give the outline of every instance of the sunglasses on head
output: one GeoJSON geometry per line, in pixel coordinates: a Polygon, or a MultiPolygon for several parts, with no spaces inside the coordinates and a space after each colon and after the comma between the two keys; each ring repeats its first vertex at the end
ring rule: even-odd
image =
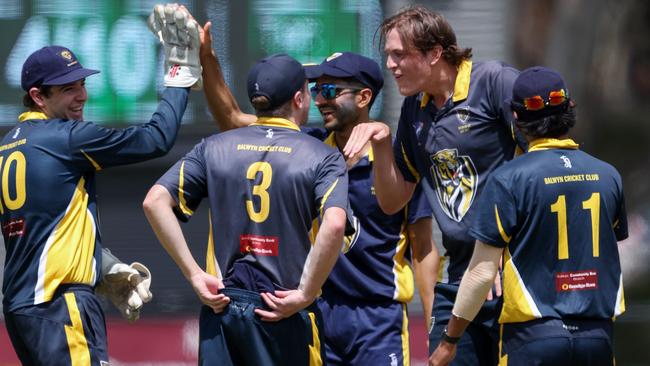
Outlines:
{"type": "Polygon", "coordinates": [[[556,91],[552,91],[549,93],[548,100],[545,100],[539,95],[523,99],[523,106],[526,110],[531,111],[537,111],[545,108],[551,106],[558,106],[564,104],[568,100],[568,96],[564,89],[556,91]]]}
{"type": "Polygon", "coordinates": [[[355,92],[364,89],[358,87],[346,86],[329,83],[324,83],[318,84],[310,88],[311,94],[314,100],[320,93],[325,99],[329,100],[334,99],[339,96],[343,94],[345,89],[348,89],[355,92]]]}

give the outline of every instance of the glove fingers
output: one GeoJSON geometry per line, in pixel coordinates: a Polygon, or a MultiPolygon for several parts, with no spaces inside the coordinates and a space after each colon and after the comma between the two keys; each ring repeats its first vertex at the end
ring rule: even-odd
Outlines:
{"type": "Polygon", "coordinates": [[[200,25],[194,20],[191,20],[187,28],[188,30],[189,40],[189,44],[190,48],[194,49],[198,49],[200,46],[200,33],[199,29],[200,25]]]}
{"type": "Polygon", "coordinates": [[[138,276],[132,276],[135,278],[130,278],[135,287],[135,290],[138,294],[144,303],[149,302],[152,298],[152,294],[150,290],[151,278],[150,272],[147,267],[142,264],[138,262],[131,263],[131,268],[138,272],[138,276]]]}
{"type": "Polygon", "coordinates": [[[152,294],[149,288],[149,282],[148,280],[140,283],[135,289],[135,290],[141,299],[143,303],[146,303],[152,300],[152,294]]]}
{"type": "Polygon", "coordinates": [[[137,292],[133,291],[129,294],[129,297],[127,301],[128,307],[131,310],[137,310],[141,308],[143,304],[143,302],[137,292]]]}

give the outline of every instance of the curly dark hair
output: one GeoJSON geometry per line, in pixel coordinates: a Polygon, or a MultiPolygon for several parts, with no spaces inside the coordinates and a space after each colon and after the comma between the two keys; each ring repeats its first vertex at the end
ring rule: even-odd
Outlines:
{"type": "Polygon", "coordinates": [[[471,59],[472,55],[472,48],[462,48],[457,45],[456,36],[452,27],[443,16],[422,6],[414,6],[405,8],[398,13],[384,20],[380,26],[379,30],[380,34],[380,45],[384,43],[387,33],[394,29],[398,32],[400,38],[407,48],[414,48],[423,53],[433,49],[437,44],[442,47],[442,56],[448,63],[457,67],[465,60],[471,59]]]}
{"type": "Polygon", "coordinates": [[[569,103],[563,112],[549,116],[534,120],[526,121],[516,120],[515,123],[518,128],[526,135],[537,138],[557,138],[567,134],[570,129],[573,128],[576,122],[576,113],[575,106],[569,103]]]}

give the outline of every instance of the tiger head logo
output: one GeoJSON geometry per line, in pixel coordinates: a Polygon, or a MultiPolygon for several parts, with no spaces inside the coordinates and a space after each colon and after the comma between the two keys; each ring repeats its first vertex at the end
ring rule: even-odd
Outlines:
{"type": "Polygon", "coordinates": [[[463,218],[470,208],[476,193],[478,182],[478,177],[475,166],[469,156],[463,156],[459,155],[457,149],[445,149],[437,152],[431,156],[432,165],[431,172],[435,186],[436,195],[443,210],[450,218],[458,222],[463,218]]]}

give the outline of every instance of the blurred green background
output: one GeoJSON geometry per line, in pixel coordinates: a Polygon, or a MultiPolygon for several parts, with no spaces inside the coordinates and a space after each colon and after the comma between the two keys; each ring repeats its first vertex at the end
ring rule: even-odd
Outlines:
{"type": "MultiPolygon", "coordinates": [[[[555,68],[563,74],[578,105],[578,123],[572,134],[582,149],[616,166],[623,175],[630,226],[630,238],[620,244],[624,273],[627,312],[617,320],[615,345],[618,365],[650,365],[650,288],[645,281],[650,272],[649,222],[650,218],[650,120],[650,2],[642,0],[527,0],[440,0],[417,2],[445,14],[454,28],[460,45],[473,48],[475,60],[501,59],[520,69],[539,64],[555,68]]],[[[157,41],[146,29],[146,18],[156,1],[132,0],[71,2],[59,0],[35,1],[3,0],[0,5],[3,36],[0,41],[0,133],[14,124],[21,110],[20,69],[25,58],[33,51],[47,44],[59,44],[71,47],[86,67],[100,69],[102,73],[87,80],[90,98],[85,115],[87,120],[111,126],[120,126],[147,121],[154,110],[161,87],[162,57],[157,41]]],[[[213,21],[213,46],[220,58],[227,81],[243,109],[251,111],[245,96],[246,71],[259,57],[284,51],[303,62],[319,62],[335,51],[356,51],[385,64],[375,31],[385,15],[393,14],[412,1],[344,0],[308,0],[298,1],[264,0],[229,1],[225,0],[180,1],[190,9],[199,22],[213,21]]],[[[190,287],[156,241],[141,211],[141,202],[151,184],[174,162],[203,137],[217,131],[202,94],[193,92],[176,147],[168,156],[151,162],[109,170],[98,175],[103,243],[126,261],[143,260],[153,271],[155,300],[147,306],[147,315],[195,315],[198,303],[190,287]]],[[[390,75],[385,73],[386,84],[371,116],[395,126],[402,100],[390,75]]],[[[186,227],[192,248],[201,262],[207,237],[207,213],[203,206],[186,227]]],[[[416,298],[409,312],[417,317],[421,309],[416,298]]],[[[316,125],[321,120],[313,107],[310,121],[316,125]]]]}

